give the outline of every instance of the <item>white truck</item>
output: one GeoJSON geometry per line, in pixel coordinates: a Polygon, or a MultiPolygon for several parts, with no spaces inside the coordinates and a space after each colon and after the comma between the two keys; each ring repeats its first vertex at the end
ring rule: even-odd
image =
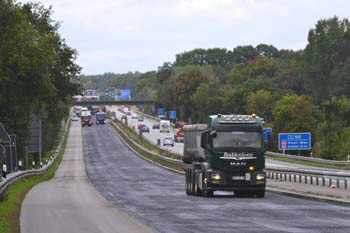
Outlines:
{"type": "Polygon", "coordinates": [[[160,123],[160,132],[165,132],[169,133],[170,131],[170,121],[168,120],[161,120],[160,123]]]}

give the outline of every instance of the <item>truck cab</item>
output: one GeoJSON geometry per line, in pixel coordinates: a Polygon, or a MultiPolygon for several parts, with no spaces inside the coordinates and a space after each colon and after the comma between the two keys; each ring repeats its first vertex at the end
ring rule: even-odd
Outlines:
{"type": "Polygon", "coordinates": [[[264,120],[254,115],[223,115],[219,114],[210,116],[209,121],[207,125],[193,125],[184,127],[185,137],[184,155],[183,159],[185,163],[189,164],[186,169],[186,193],[189,195],[197,195],[202,194],[206,196],[212,196],[214,191],[220,190],[227,191],[233,191],[237,196],[247,195],[259,197],[264,197],[266,185],[265,162],[265,158],[264,154],[266,149],[264,144],[263,135],[263,126],[264,120]]]}

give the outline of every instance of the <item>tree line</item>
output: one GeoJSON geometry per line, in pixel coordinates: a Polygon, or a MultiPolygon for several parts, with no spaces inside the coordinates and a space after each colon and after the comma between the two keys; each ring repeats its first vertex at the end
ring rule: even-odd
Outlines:
{"type": "MultiPolygon", "coordinates": [[[[287,132],[312,132],[313,155],[322,158],[344,160],[350,152],[350,31],[350,25],[348,19],[341,19],[335,17],[320,20],[309,30],[307,46],[302,50],[297,51],[282,49],[278,49],[272,45],[261,44],[256,46],[238,46],[230,50],[220,48],[196,49],[178,54],[174,63],[166,62],[155,71],[146,72],[133,77],[130,86],[116,85],[117,88],[132,88],[134,98],[151,98],[159,101],[158,107],[164,107],[166,111],[176,110],[180,120],[190,121],[193,123],[206,122],[208,115],[219,113],[249,114],[255,113],[264,118],[268,126],[272,127],[276,141],[278,133],[287,132]]],[[[95,81],[99,80],[97,75],[95,81]]]]}
{"type": "Polygon", "coordinates": [[[51,19],[51,8],[46,9],[42,5],[30,3],[22,4],[12,0],[0,0],[0,7],[0,120],[9,133],[17,134],[17,148],[21,158],[24,154],[24,146],[27,138],[32,112],[39,114],[42,119],[43,152],[48,152],[57,141],[61,120],[66,117],[69,110],[70,98],[74,94],[79,93],[80,87],[72,82],[80,72],[80,68],[75,62],[77,52],[66,44],[58,32],[59,24],[51,19]]]}

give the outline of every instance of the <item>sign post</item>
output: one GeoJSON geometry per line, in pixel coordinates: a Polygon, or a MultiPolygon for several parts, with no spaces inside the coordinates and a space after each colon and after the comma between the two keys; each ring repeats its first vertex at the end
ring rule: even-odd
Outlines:
{"type": "Polygon", "coordinates": [[[118,99],[121,100],[131,100],[131,90],[129,89],[121,89],[120,91],[119,89],[119,94],[118,99]]]}
{"type": "Polygon", "coordinates": [[[163,108],[158,108],[157,114],[158,118],[165,118],[165,113],[163,108]]]}
{"type": "Polygon", "coordinates": [[[284,154],[286,150],[311,150],[311,133],[307,132],[308,133],[279,133],[278,143],[279,147],[279,150],[283,151],[284,154]]]}
{"type": "Polygon", "coordinates": [[[176,119],[176,111],[169,111],[169,119],[176,119]]]}
{"type": "Polygon", "coordinates": [[[264,138],[264,142],[268,143],[266,142],[268,142],[269,133],[272,132],[272,128],[264,128],[263,131],[264,138]]]}

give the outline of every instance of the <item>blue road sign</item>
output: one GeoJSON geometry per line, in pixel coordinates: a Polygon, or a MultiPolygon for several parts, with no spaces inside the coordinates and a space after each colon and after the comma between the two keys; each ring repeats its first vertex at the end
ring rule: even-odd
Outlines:
{"type": "Polygon", "coordinates": [[[122,89],[120,90],[119,91],[119,97],[118,95],[119,100],[130,100],[131,98],[131,93],[130,89],[122,89]]]}
{"type": "Polygon", "coordinates": [[[139,104],[138,107],[141,111],[143,109],[143,105],[141,104],[139,104]]]}
{"type": "Polygon", "coordinates": [[[265,128],[263,129],[264,135],[264,141],[267,142],[268,142],[268,138],[269,132],[272,132],[272,128],[265,128]]]}
{"type": "Polygon", "coordinates": [[[158,118],[165,118],[165,113],[163,108],[158,108],[157,114],[158,116],[158,118]]]}
{"type": "Polygon", "coordinates": [[[176,119],[176,111],[169,111],[169,119],[176,119]]]}
{"type": "Polygon", "coordinates": [[[311,133],[280,133],[279,136],[279,150],[310,150],[311,148],[311,133]]]}

